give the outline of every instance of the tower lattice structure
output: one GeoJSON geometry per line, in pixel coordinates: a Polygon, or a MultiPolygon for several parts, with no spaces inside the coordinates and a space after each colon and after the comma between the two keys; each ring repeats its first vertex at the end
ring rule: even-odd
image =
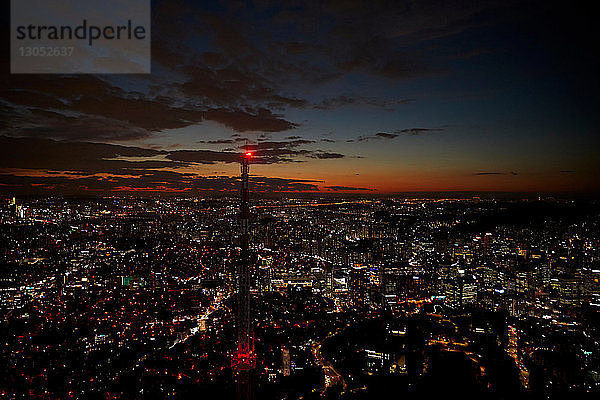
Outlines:
{"type": "Polygon", "coordinates": [[[256,364],[256,357],[254,351],[254,338],[251,326],[250,305],[250,266],[249,243],[249,165],[252,154],[248,152],[243,155],[241,162],[241,187],[240,191],[241,197],[239,218],[241,227],[240,244],[241,249],[237,269],[237,287],[238,291],[237,302],[237,350],[232,359],[232,366],[238,375],[238,399],[251,399],[250,382],[250,375],[256,364]]]}

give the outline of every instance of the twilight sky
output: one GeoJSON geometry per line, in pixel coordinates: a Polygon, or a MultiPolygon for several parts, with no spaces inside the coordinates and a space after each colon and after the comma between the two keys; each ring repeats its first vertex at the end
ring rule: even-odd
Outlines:
{"type": "Polygon", "coordinates": [[[221,2],[168,0],[152,2],[152,73],[148,75],[9,75],[8,40],[10,22],[7,1],[2,6],[3,53],[0,92],[0,192],[8,194],[107,194],[123,192],[201,194],[236,189],[239,154],[246,146],[255,152],[254,189],[258,191],[301,191],[386,193],[420,191],[599,192],[600,44],[595,15],[584,3],[536,1],[287,1],[221,2]]]}

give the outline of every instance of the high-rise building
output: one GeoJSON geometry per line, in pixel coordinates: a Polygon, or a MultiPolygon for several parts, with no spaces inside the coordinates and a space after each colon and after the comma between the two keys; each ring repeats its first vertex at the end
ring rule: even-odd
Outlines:
{"type": "Polygon", "coordinates": [[[364,307],[369,305],[369,284],[367,267],[357,264],[350,269],[349,276],[349,292],[350,298],[354,306],[359,307],[364,307]]]}
{"type": "Polygon", "coordinates": [[[441,290],[447,304],[456,307],[463,307],[468,304],[475,303],[477,300],[477,281],[474,275],[463,270],[454,266],[447,269],[441,279],[441,290]]]}

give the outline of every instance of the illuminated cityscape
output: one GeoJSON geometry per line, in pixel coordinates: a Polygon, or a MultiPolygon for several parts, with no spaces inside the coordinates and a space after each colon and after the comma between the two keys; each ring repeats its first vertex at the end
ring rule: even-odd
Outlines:
{"type": "Polygon", "coordinates": [[[0,2],[0,327],[0,400],[147,400],[386,400],[435,399],[550,400],[600,397],[600,51],[600,38],[593,2],[478,0],[13,0],[0,2]]]}
{"type": "MultiPolygon", "coordinates": [[[[600,309],[599,203],[541,199],[528,200],[355,198],[351,199],[264,199],[254,202],[249,219],[252,326],[255,336],[256,365],[254,389],[257,398],[378,398],[386,393],[432,393],[442,387],[444,392],[502,394],[582,392],[599,391],[599,352],[597,316],[600,309]]],[[[1,220],[3,369],[0,391],[10,398],[26,387],[29,398],[64,398],[84,396],[109,398],[185,396],[200,390],[234,398],[236,385],[229,358],[237,345],[235,322],[236,264],[240,236],[237,198],[207,199],[104,198],[81,200],[52,197],[40,199],[4,199],[1,220]]]]}

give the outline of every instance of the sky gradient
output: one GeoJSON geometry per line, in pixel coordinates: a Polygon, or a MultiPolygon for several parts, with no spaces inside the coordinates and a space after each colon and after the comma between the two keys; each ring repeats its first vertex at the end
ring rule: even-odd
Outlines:
{"type": "Polygon", "coordinates": [[[593,12],[582,3],[487,1],[379,1],[284,2],[202,2],[171,0],[152,2],[152,73],[148,75],[10,75],[8,4],[3,4],[3,57],[0,93],[0,191],[7,194],[59,194],[170,193],[194,195],[236,190],[239,155],[246,147],[255,153],[252,169],[254,190],[263,192],[386,193],[418,191],[474,191],[599,193],[599,42],[593,12]]]}

